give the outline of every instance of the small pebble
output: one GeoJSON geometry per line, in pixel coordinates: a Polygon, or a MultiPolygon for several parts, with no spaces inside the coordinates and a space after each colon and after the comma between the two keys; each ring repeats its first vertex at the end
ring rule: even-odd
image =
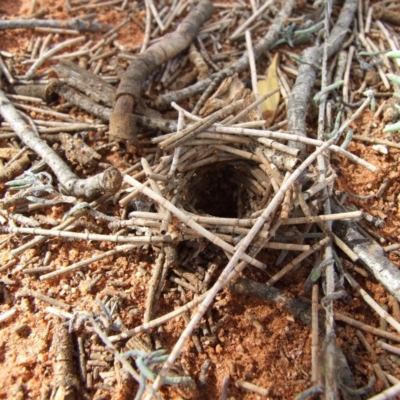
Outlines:
{"type": "Polygon", "coordinates": [[[387,146],[376,144],[378,145],[373,145],[372,147],[374,150],[386,155],[388,154],[388,150],[387,146]]]}
{"type": "Polygon", "coordinates": [[[218,344],[215,349],[215,350],[217,354],[221,354],[223,350],[222,346],[219,344],[218,344]]]}

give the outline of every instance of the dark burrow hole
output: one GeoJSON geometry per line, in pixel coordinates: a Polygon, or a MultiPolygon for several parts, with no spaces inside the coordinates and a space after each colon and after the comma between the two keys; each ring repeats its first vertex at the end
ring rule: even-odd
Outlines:
{"type": "Polygon", "coordinates": [[[195,174],[189,183],[186,195],[189,204],[200,214],[207,214],[218,217],[229,218],[238,218],[238,207],[239,183],[235,176],[238,172],[234,166],[224,163],[218,163],[210,166],[197,169],[195,174]]]}

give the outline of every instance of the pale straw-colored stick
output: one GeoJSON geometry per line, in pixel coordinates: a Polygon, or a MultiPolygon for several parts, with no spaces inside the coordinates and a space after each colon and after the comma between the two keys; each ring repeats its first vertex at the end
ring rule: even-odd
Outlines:
{"type": "Polygon", "coordinates": [[[70,39],[58,44],[51,49],[44,53],[30,68],[26,73],[24,77],[24,79],[25,79],[29,80],[33,78],[38,68],[51,56],[67,47],[78,43],[84,40],[86,40],[86,36],[81,36],[76,38],[70,39]]]}
{"type": "Polygon", "coordinates": [[[235,39],[248,27],[264,12],[266,11],[269,6],[273,3],[273,0],[268,0],[270,1],[267,1],[259,8],[257,12],[252,14],[250,18],[249,18],[241,25],[237,28],[229,38],[230,41],[235,39]]]}
{"type": "Polygon", "coordinates": [[[367,400],[387,400],[392,399],[399,394],[400,394],[400,383],[397,383],[397,384],[372,397],[371,397],[367,400]]]}
{"type": "Polygon", "coordinates": [[[181,146],[185,142],[191,139],[201,132],[206,131],[210,127],[226,116],[231,114],[235,112],[242,107],[244,103],[243,98],[229,104],[223,108],[206,117],[203,121],[197,122],[181,131],[181,133],[177,133],[160,143],[159,142],[159,147],[164,150],[168,151],[178,146],[181,146]],[[192,126],[196,126],[197,127],[192,129],[192,126]]]}
{"type": "Polygon", "coordinates": [[[329,243],[330,241],[330,237],[326,237],[311,246],[309,250],[302,253],[294,259],[284,267],[276,274],[267,281],[267,284],[273,285],[286,274],[294,269],[298,265],[306,258],[313,253],[329,243]]]}
{"type": "MultiPolygon", "coordinates": [[[[197,122],[202,120],[202,118],[198,116],[191,113],[178,105],[177,103],[173,102],[172,101],[171,105],[174,109],[178,111],[178,113],[182,113],[187,118],[197,122]]],[[[178,120],[178,125],[179,123],[179,118],[178,120]]],[[[182,127],[181,128],[182,130],[182,127]]]]}
{"type": "Polygon", "coordinates": [[[168,242],[171,242],[171,238],[169,235],[163,236],[129,236],[107,235],[73,232],[57,230],[50,230],[38,228],[10,227],[0,227],[0,232],[25,234],[60,237],[78,239],[100,241],[107,241],[119,243],[134,243],[138,245],[152,244],[168,242]]]}
{"type": "MultiPolygon", "coordinates": [[[[198,233],[206,238],[216,245],[229,252],[234,253],[234,248],[229,244],[225,242],[209,231],[204,228],[200,225],[194,221],[192,217],[187,215],[180,210],[170,202],[164,198],[131,177],[129,176],[124,176],[124,180],[131,185],[138,189],[144,194],[155,201],[163,207],[179,218],[179,219],[198,233]]],[[[265,265],[258,261],[243,253],[243,259],[253,265],[259,268],[265,269],[265,265]]]]}
{"type": "MultiPolygon", "coordinates": [[[[255,223],[256,219],[254,218],[243,219],[233,218],[227,218],[202,216],[194,214],[184,210],[183,212],[188,215],[192,217],[195,222],[202,224],[213,225],[230,226],[251,227],[255,223]]],[[[130,218],[145,218],[157,220],[161,220],[165,218],[167,214],[147,212],[134,211],[129,214],[130,218]]],[[[128,223],[134,225],[134,221],[125,221],[128,223]]],[[[119,226],[125,226],[124,224],[119,226]]]]}
{"type": "MultiPolygon", "coordinates": [[[[181,147],[175,147],[172,161],[168,175],[167,175],[169,179],[172,179],[174,175],[179,163],[179,159],[181,151],[181,147]]],[[[179,132],[183,129],[184,121],[184,114],[182,110],[182,109],[179,110],[177,128],[177,132],[179,132]]]]}
{"type": "MultiPolygon", "coordinates": [[[[254,96],[257,101],[259,99],[259,95],[257,81],[257,72],[254,54],[250,30],[246,30],[245,33],[247,51],[248,53],[250,70],[252,86],[254,96]]],[[[259,105],[258,107],[259,115],[260,113],[261,109],[259,105]]]]}
{"type": "Polygon", "coordinates": [[[153,310],[155,309],[154,304],[154,298],[157,287],[161,274],[162,268],[164,263],[165,255],[164,249],[162,248],[159,253],[155,262],[153,269],[151,278],[147,285],[148,289],[146,300],[146,307],[143,318],[143,323],[148,323],[151,319],[153,310]]]}
{"type": "Polygon", "coordinates": [[[281,203],[287,190],[295,183],[306,168],[313,163],[318,156],[332,145],[337,138],[334,137],[319,148],[306,159],[292,174],[282,185],[279,191],[266,208],[246,237],[236,246],[236,250],[231,259],[206,297],[200,305],[197,311],[193,316],[177,342],[164,365],[160,371],[153,385],[153,389],[157,390],[161,387],[164,380],[173,364],[179,355],[186,341],[190,336],[194,328],[200,321],[202,317],[211,304],[217,294],[221,289],[232,271],[243,257],[244,253],[257,234],[262,228],[267,229],[270,225],[272,216],[273,216],[281,203]]]}
{"type": "Polygon", "coordinates": [[[14,308],[13,308],[9,310],[4,312],[5,313],[0,314],[0,323],[5,321],[10,318],[16,313],[16,309],[14,308]]]}
{"type": "Polygon", "coordinates": [[[268,138],[258,138],[257,141],[269,147],[273,148],[277,150],[291,155],[295,157],[297,156],[300,150],[299,149],[290,147],[281,143],[268,138]]]}
{"type": "Polygon", "coordinates": [[[142,44],[140,52],[141,54],[145,52],[147,48],[150,41],[151,29],[151,13],[150,2],[149,0],[145,0],[146,18],[145,26],[145,30],[142,44]]]}
{"type": "Polygon", "coordinates": [[[390,345],[380,340],[379,339],[376,343],[379,347],[385,350],[397,355],[398,356],[400,356],[400,348],[392,345],[390,345]]]}
{"type": "Polygon", "coordinates": [[[285,225],[306,224],[320,222],[340,220],[358,220],[362,218],[363,212],[361,211],[355,211],[351,212],[347,212],[334,214],[328,214],[306,217],[290,218],[283,221],[281,225],[285,225]]]}
{"type": "Polygon", "coordinates": [[[163,32],[165,29],[164,25],[153,2],[153,0],[148,0],[149,2],[149,6],[155,20],[161,31],[163,32]]]}
{"type": "MultiPolygon", "coordinates": [[[[118,202],[119,206],[123,208],[124,207],[128,205],[133,199],[137,197],[138,193],[138,190],[134,190],[120,200],[118,202]]],[[[148,180],[143,184],[146,185],[150,185],[150,181],[148,180]]]]}
{"type": "Polygon", "coordinates": [[[265,168],[265,172],[269,178],[275,192],[276,193],[279,191],[280,181],[275,175],[273,170],[271,169],[271,165],[269,160],[267,158],[263,152],[261,148],[258,147],[255,152],[256,154],[259,158],[262,164],[265,168]]]}

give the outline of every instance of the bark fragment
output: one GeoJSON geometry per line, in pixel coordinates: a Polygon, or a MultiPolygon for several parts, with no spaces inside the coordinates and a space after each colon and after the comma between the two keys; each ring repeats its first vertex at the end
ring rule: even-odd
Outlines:
{"type": "Polygon", "coordinates": [[[69,334],[67,329],[61,322],[56,328],[54,333],[52,346],[55,352],[54,371],[54,377],[53,390],[51,399],[56,400],[72,400],[78,398],[79,383],[75,372],[73,356],[73,347],[70,334],[69,334]]]}
{"type": "Polygon", "coordinates": [[[2,168],[0,172],[0,183],[5,182],[11,180],[18,175],[22,174],[28,167],[31,163],[32,153],[25,153],[22,157],[14,161],[6,167],[2,168]]]}
{"type": "Polygon", "coordinates": [[[23,85],[17,85],[13,86],[11,93],[16,93],[14,94],[20,95],[40,98],[44,100],[46,103],[50,103],[55,100],[56,100],[57,96],[55,90],[55,81],[50,81],[50,83],[46,85],[41,84],[23,85]]]}

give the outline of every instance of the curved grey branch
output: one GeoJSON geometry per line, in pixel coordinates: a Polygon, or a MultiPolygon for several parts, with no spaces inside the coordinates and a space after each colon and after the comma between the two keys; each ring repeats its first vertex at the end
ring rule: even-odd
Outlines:
{"type": "Polygon", "coordinates": [[[114,167],[112,167],[97,175],[86,179],[81,179],[71,171],[67,164],[44,142],[33,132],[14,107],[7,98],[4,92],[0,90],[0,113],[6,122],[8,122],[20,139],[24,143],[41,157],[52,170],[57,177],[62,187],[66,193],[79,197],[91,198],[99,195],[104,192],[114,193],[120,189],[122,182],[122,177],[119,171],[114,167]]]}

